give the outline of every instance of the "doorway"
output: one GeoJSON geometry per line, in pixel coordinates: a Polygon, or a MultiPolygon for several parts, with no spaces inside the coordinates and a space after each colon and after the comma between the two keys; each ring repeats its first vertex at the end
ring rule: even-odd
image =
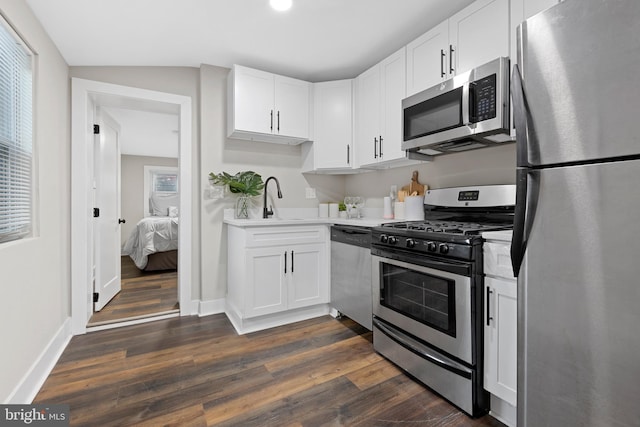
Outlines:
{"type": "Polygon", "coordinates": [[[96,121],[98,108],[115,107],[143,110],[151,108],[160,109],[165,113],[175,114],[178,118],[179,162],[180,195],[177,207],[180,213],[177,259],[178,272],[177,287],[180,315],[188,315],[194,312],[191,300],[191,236],[192,232],[191,209],[191,186],[192,118],[190,97],[129,87],[82,79],[72,78],[72,243],[71,247],[72,257],[71,274],[72,282],[71,297],[72,328],[75,335],[87,332],[87,324],[93,312],[93,282],[95,278],[95,269],[93,264],[95,237],[92,214],[94,201],[92,176],[93,170],[94,146],[87,141],[93,141],[93,125],[96,121]]]}
{"type": "Polygon", "coordinates": [[[157,112],[164,110],[163,106],[149,103],[137,108],[97,106],[99,130],[94,146],[95,199],[101,215],[93,223],[106,223],[106,228],[94,228],[95,253],[94,310],[88,321],[89,328],[179,312],[177,281],[178,277],[177,264],[180,183],[179,176],[179,142],[178,137],[179,117],[176,113],[157,112]],[[117,185],[112,185],[109,172],[114,167],[119,171],[117,185]],[[120,152],[115,156],[108,156],[111,149],[120,152]],[[106,284],[117,281],[112,291],[106,284]],[[109,244],[110,239],[117,241],[116,245],[109,244]]]}

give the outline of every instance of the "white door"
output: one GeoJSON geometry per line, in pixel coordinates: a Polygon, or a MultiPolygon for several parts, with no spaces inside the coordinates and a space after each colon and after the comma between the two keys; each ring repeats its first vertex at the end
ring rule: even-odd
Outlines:
{"type": "Polygon", "coordinates": [[[509,55],[509,0],[481,0],[474,3],[449,19],[449,32],[450,54],[448,66],[449,78],[462,73],[499,57],[505,57],[509,55]]]}
{"type": "Polygon", "coordinates": [[[247,273],[248,281],[246,290],[244,314],[247,318],[280,312],[287,309],[287,299],[286,278],[290,273],[291,266],[287,264],[287,258],[285,249],[281,247],[266,247],[247,250],[247,273]]]}
{"type": "Polygon", "coordinates": [[[309,134],[309,108],[310,84],[307,82],[277,75],[274,76],[274,103],[275,105],[273,134],[304,138],[308,138],[309,134]]]}
{"type": "Polygon", "coordinates": [[[447,60],[449,52],[448,42],[449,38],[449,25],[448,21],[444,21],[417,39],[407,45],[407,96],[410,96],[437,84],[448,76],[447,60]]]}
{"type": "Polygon", "coordinates": [[[383,161],[387,161],[405,158],[405,151],[401,148],[403,127],[402,119],[402,99],[404,99],[406,94],[406,50],[402,48],[381,63],[381,121],[379,149],[379,155],[383,161]]]}
{"type": "Polygon", "coordinates": [[[304,307],[329,302],[329,283],[327,270],[322,267],[327,265],[326,252],[326,244],[312,244],[306,245],[292,246],[288,252],[290,263],[290,273],[288,277],[289,282],[288,297],[288,309],[304,307]]]}
{"type": "Polygon", "coordinates": [[[485,334],[484,341],[485,347],[484,388],[514,406],[516,405],[517,385],[517,285],[515,280],[507,280],[486,277],[485,282],[485,296],[489,299],[485,303],[485,334]]]}
{"type": "Polygon", "coordinates": [[[234,109],[235,129],[240,130],[268,134],[272,134],[275,128],[274,93],[274,74],[239,66],[235,66],[234,70],[235,74],[235,104],[234,109]]]}
{"type": "Polygon", "coordinates": [[[356,142],[355,142],[358,161],[359,166],[375,164],[379,161],[379,148],[378,139],[380,135],[380,66],[376,65],[357,77],[356,81],[357,87],[357,105],[356,112],[357,116],[356,129],[356,142]]]}
{"type": "Polygon", "coordinates": [[[352,134],[352,80],[341,80],[320,83],[316,83],[314,87],[314,135],[315,163],[316,169],[329,168],[348,168],[352,165],[353,153],[351,148],[352,134]]]}
{"type": "Polygon", "coordinates": [[[95,160],[95,207],[100,211],[94,212],[94,226],[95,234],[94,263],[95,267],[94,284],[94,291],[98,296],[94,300],[94,310],[99,311],[121,290],[120,238],[120,163],[119,126],[103,112],[98,113],[99,134],[95,135],[95,160]]]}

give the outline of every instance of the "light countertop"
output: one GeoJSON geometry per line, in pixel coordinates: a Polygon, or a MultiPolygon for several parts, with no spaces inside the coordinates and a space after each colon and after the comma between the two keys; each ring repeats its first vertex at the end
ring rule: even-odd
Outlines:
{"type": "Polygon", "coordinates": [[[346,219],[340,218],[288,218],[250,219],[245,219],[225,218],[224,223],[235,226],[242,227],[273,226],[300,225],[328,224],[330,225],[335,224],[368,227],[375,227],[387,222],[394,222],[394,220],[379,218],[346,219]]]}
{"type": "Polygon", "coordinates": [[[486,240],[493,240],[500,241],[511,242],[513,233],[512,230],[502,230],[498,231],[490,231],[482,233],[482,237],[486,240]]]}

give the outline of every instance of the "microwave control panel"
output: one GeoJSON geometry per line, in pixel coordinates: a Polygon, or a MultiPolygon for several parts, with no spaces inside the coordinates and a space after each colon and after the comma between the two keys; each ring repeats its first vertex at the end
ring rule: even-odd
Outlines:
{"type": "Polygon", "coordinates": [[[492,75],[473,82],[470,86],[470,90],[472,94],[473,104],[473,110],[471,116],[471,122],[479,122],[490,119],[495,118],[497,114],[496,107],[496,94],[497,90],[496,85],[496,74],[492,75]]]}

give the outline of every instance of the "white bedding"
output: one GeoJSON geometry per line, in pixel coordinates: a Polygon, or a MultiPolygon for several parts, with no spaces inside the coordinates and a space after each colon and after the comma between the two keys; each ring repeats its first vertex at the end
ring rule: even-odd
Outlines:
{"type": "Polygon", "coordinates": [[[125,243],[122,250],[122,254],[130,256],[138,268],[142,270],[146,267],[148,260],[150,254],[178,249],[178,217],[153,216],[144,218],[138,222],[135,228],[125,243]]]}

